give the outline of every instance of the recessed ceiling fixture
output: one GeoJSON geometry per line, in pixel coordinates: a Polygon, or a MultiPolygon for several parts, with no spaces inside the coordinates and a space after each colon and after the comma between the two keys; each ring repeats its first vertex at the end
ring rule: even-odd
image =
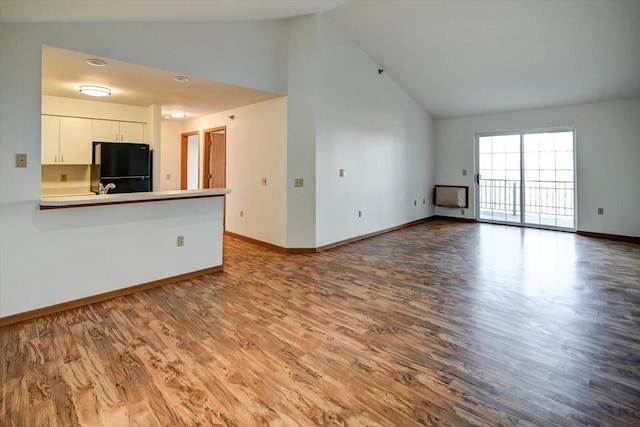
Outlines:
{"type": "Polygon", "coordinates": [[[86,63],[93,66],[99,67],[103,67],[107,65],[107,63],[103,60],[95,58],[91,58],[87,60],[86,59],[86,63]]]}
{"type": "Polygon", "coordinates": [[[111,89],[104,87],[92,85],[80,85],[79,90],[82,93],[86,95],[98,97],[103,97],[111,95],[111,89]]]}
{"type": "Polygon", "coordinates": [[[186,113],[181,111],[172,111],[167,113],[170,118],[176,119],[180,119],[186,117],[186,113]]]}
{"type": "Polygon", "coordinates": [[[180,75],[176,76],[174,76],[173,79],[178,82],[189,82],[190,80],[190,78],[186,76],[180,75]]]}

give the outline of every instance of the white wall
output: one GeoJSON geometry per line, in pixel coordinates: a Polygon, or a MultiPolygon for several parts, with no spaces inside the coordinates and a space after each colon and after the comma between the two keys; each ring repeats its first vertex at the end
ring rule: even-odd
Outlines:
{"type": "Polygon", "coordinates": [[[287,241],[286,248],[316,248],[316,242],[316,118],[316,108],[318,93],[318,76],[320,64],[317,55],[317,15],[290,19],[288,29],[288,102],[287,127],[288,142],[287,147],[287,241]],[[303,188],[295,188],[293,181],[297,178],[303,178],[303,188]]]}
{"type": "MultiPolygon", "coordinates": [[[[215,265],[221,254],[214,254],[210,226],[219,220],[211,202],[168,202],[149,204],[42,211],[38,209],[40,181],[41,46],[45,44],[205,78],[267,91],[284,93],[286,89],[286,27],[280,22],[252,22],[248,23],[173,24],[169,23],[0,24],[0,193],[0,317],[69,300],[215,265]],[[28,168],[15,168],[15,156],[18,152],[28,154],[28,168]],[[185,247],[178,253],[174,240],[178,233],[185,234],[185,247]],[[192,215],[178,206],[186,206],[192,215]],[[143,257],[137,263],[134,256],[143,257]]],[[[160,143],[159,120],[150,131],[154,148],[160,143]]],[[[161,158],[154,155],[154,175],[160,171],[161,158]]],[[[151,106],[148,117],[159,116],[159,107],[151,106]]]]}
{"type": "Polygon", "coordinates": [[[105,102],[42,95],[42,114],[90,118],[97,118],[109,120],[129,121],[147,123],[148,119],[148,108],[144,107],[105,102]]]}
{"type": "Polygon", "coordinates": [[[150,105],[147,109],[147,125],[144,132],[145,142],[149,144],[152,151],[152,191],[159,191],[161,181],[162,182],[160,174],[161,172],[162,157],[161,136],[161,105],[150,105]]]}
{"type": "Polygon", "coordinates": [[[187,138],[187,157],[186,161],[187,165],[187,180],[186,185],[187,189],[199,189],[199,178],[201,175],[199,172],[199,161],[200,135],[189,135],[187,138]]]}
{"type": "Polygon", "coordinates": [[[319,87],[317,92],[316,191],[316,246],[322,246],[403,224],[433,215],[434,210],[428,197],[435,181],[433,126],[432,120],[416,102],[385,74],[378,74],[378,65],[349,38],[341,30],[329,16],[321,15],[318,19],[319,87]],[[346,177],[339,177],[339,169],[345,169],[346,177]],[[362,217],[358,217],[358,211],[362,211],[362,217]]]}
{"type": "MultiPolygon", "coordinates": [[[[436,146],[436,180],[439,185],[467,185],[473,190],[474,152],[474,133],[546,128],[561,126],[576,126],[577,180],[578,204],[577,208],[578,230],[640,237],[640,99],[630,100],[479,116],[463,118],[437,120],[435,124],[436,146]],[[598,206],[605,209],[605,215],[597,215],[598,206]],[[462,176],[462,168],[469,171],[468,176],[462,176]]],[[[448,216],[461,216],[458,210],[437,207],[436,214],[448,216]]],[[[470,207],[476,201],[471,194],[470,207]]],[[[475,216],[474,210],[470,209],[469,216],[475,216]]]]}
{"type": "Polygon", "coordinates": [[[179,190],[181,182],[181,143],[182,123],[177,121],[161,120],[161,157],[159,189],[162,191],[169,190],[179,190]]]}
{"type": "Polygon", "coordinates": [[[227,188],[232,188],[232,193],[226,196],[226,230],[238,234],[282,247],[287,246],[287,184],[286,180],[287,172],[287,99],[283,97],[183,122],[182,133],[200,131],[201,145],[199,152],[203,152],[203,130],[217,127],[226,126],[226,176],[227,188]],[[262,178],[267,178],[267,186],[262,186],[262,178]],[[234,120],[229,119],[230,114],[234,116],[234,120]],[[242,210],[243,216],[239,217],[242,210]]]}

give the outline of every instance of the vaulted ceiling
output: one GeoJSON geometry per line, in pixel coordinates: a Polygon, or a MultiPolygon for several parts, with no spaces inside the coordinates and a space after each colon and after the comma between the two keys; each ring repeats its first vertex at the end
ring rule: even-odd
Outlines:
{"type": "Polygon", "coordinates": [[[208,0],[128,0],[126,8],[115,8],[110,0],[0,0],[0,20],[42,22],[136,21],[197,21],[279,19],[311,13],[327,13],[403,88],[435,118],[462,116],[640,97],[640,0],[350,0],[208,0]]]}
{"type": "Polygon", "coordinates": [[[356,0],[329,12],[346,32],[434,117],[448,117],[576,104],[640,96],[640,0],[516,0],[360,1],[356,0]]]}

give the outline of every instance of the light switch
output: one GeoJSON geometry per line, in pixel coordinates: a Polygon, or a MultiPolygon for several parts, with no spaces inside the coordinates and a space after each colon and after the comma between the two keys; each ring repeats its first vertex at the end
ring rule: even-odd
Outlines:
{"type": "Polygon", "coordinates": [[[267,178],[262,178],[262,185],[265,186],[267,185],[267,178]]]}
{"type": "Polygon", "coordinates": [[[21,168],[26,168],[27,166],[27,154],[16,154],[16,167],[21,168]]]}
{"type": "Polygon", "coordinates": [[[346,170],[344,169],[340,169],[339,174],[340,177],[345,177],[346,175],[346,170]]]}
{"type": "Polygon", "coordinates": [[[465,169],[462,170],[462,175],[465,176],[467,175],[467,170],[465,169]]]}

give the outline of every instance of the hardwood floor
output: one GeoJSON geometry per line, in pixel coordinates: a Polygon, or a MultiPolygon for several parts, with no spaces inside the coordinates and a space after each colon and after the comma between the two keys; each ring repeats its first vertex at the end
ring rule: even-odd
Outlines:
{"type": "Polygon", "coordinates": [[[0,426],[85,426],[270,425],[409,426],[413,425],[640,426],[640,246],[589,238],[566,233],[482,224],[434,221],[316,254],[283,254],[232,238],[225,238],[225,271],[0,329],[1,371],[0,426]]]}

